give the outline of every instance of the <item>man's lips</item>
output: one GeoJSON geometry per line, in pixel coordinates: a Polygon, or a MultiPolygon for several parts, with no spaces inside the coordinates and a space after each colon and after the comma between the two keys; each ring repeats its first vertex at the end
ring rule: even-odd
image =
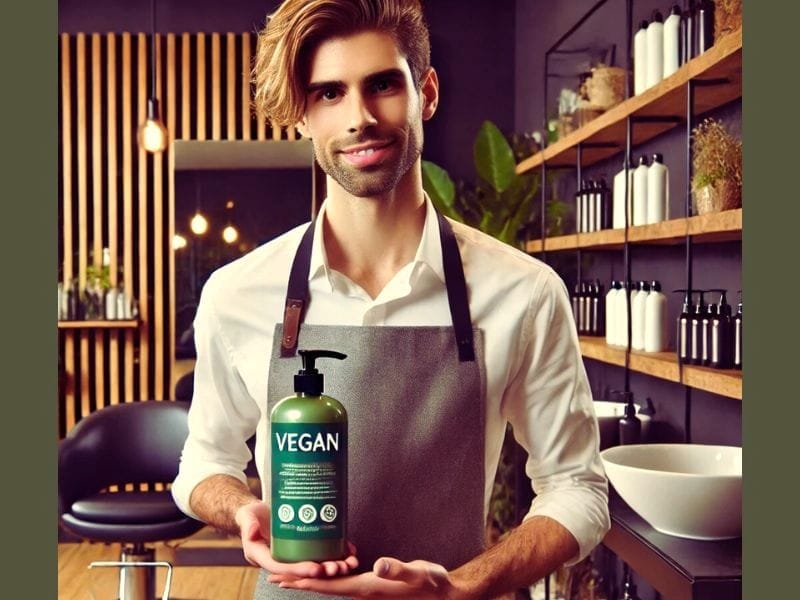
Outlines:
{"type": "Polygon", "coordinates": [[[393,142],[371,142],[348,147],[339,151],[348,162],[358,167],[364,167],[371,166],[380,162],[389,154],[393,142]]]}

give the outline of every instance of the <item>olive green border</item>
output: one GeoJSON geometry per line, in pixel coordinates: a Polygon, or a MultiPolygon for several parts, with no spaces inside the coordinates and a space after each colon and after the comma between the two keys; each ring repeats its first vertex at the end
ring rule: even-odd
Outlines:
{"type": "Polygon", "coordinates": [[[3,360],[1,398],[0,453],[3,459],[3,512],[4,576],[2,596],[10,598],[55,598],[57,577],[56,486],[56,365],[57,359],[56,316],[53,301],[57,275],[57,95],[57,2],[18,2],[5,5],[0,48],[3,78],[2,109],[2,158],[0,255],[3,259],[2,282],[2,330],[3,360]]]}

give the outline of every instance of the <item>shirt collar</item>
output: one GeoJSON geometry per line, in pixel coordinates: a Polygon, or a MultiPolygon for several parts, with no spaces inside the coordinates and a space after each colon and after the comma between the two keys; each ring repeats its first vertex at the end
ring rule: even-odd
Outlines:
{"type": "MultiPolygon", "coordinates": [[[[412,262],[416,265],[425,266],[444,283],[445,281],[438,218],[432,202],[425,192],[426,215],[421,239],[412,262]]],[[[322,203],[314,224],[315,230],[309,272],[309,281],[325,276],[333,290],[327,258],[323,241],[323,222],[327,200],[322,203]]],[[[418,272],[420,268],[416,267],[412,272],[418,272]]]]}

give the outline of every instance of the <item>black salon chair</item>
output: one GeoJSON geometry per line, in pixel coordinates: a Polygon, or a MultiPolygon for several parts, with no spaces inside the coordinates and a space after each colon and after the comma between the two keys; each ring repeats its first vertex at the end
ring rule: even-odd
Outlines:
{"type": "Polygon", "coordinates": [[[80,420],[59,445],[58,493],[60,523],[68,531],[84,539],[99,542],[122,544],[119,590],[121,600],[155,599],[155,566],[172,566],[164,562],[156,563],[154,549],[146,544],[188,537],[203,527],[203,523],[187,517],[177,508],[168,489],[155,492],[155,483],[171,483],[177,474],[181,452],[188,433],[187,419],[189,404],[184,402],[162,401],[142,401],[108,406],[98,410],[80,420]],[[135,491],[125,491],[125,484],[134,484],[135,491]],[[141,483],[148,483],[148,491],[139,491],[141,483]],[[109,491],[110,486],[118,486],[119,491],[109,491]]]}

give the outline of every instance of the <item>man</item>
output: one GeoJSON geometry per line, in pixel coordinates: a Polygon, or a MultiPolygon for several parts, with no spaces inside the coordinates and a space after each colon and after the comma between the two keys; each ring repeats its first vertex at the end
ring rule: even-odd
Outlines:
{"type": "Polygon", "coordinates": [[[196,379],[189,434],[172,495],[185,513],[240,535],[247,560],[263,569],[256,598],[308,598],[319,593],[343,597],[488,598],[531,584],[563,564],[581,560],[608,530],[607,485],[598,455],[598,431],[565,285],[548,266],[475,230],[437,215],[421,185],[422,122],[435,115],[439,82],[429,63],[429,40],[420,5],[416,0],[285,0],[262,33],[255,65],[256,102],[276,123],[297,125],[313,142],[317,160],[327,175],[327,197],[315,222],[289,232],[217,271],[206,284],[195,322],[197,350],[196,379]],[[345,352],[349,358],[325,364],[326,392],[344,402],[350,418],[349,535],[352,555],[336,562],[280,564],[269,555],[270,507],[249,493],[242,470],[250,457],[245,441],[256,431],[256,456],[265,500],[269,498],[269,411],[282,396],[291,395],[293,373],[300,367],[296,348],[323,348],[345,352]],[[529,454],[527,469],[537,495],[524,522],[497,545],[485,551],[483,533],[490,495],[507,421],[529,454]]]}

